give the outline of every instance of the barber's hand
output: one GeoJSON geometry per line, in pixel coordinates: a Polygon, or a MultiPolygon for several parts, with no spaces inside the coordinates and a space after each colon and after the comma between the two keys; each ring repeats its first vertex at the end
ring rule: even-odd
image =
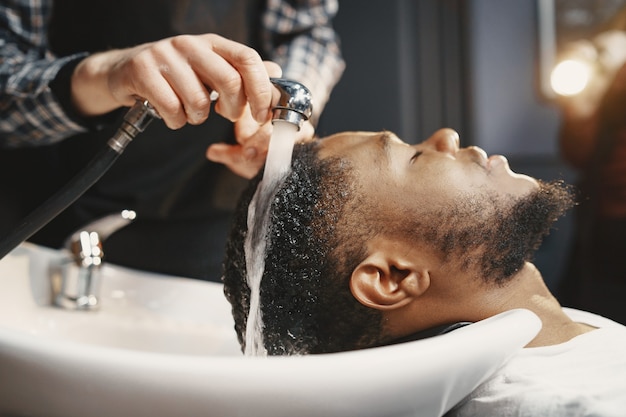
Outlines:
{"type": "MultiPolygon", "coordinates": [[[[232,171],[236,174],[245,178],[252,178],[259,170],[265,162],[270,138],[273,130],[273,124],[269,121],[260,125],[254,120],[248,107],[242,117],[234,123],[235,135],[238,143],[233,145],[225,143],[217,143],[210,146],[207,150],[207,158],[212,161],[224,164],[232,171]]],[[[296,136],[296,141],[313,138],[314,132],[314,126],[308,121],[303,123],[299,131],[296,136]]]]}
{"type": "Polygon", "coordinates": [[[169,128],[176,129],[186,124],[200,124],[207,119],[211,107],[210,94],[213,89],[220,94],[214,110],[232,122],[240,119],[248,105],[256,125],[266,123],[270,118],[273,89],[268,77],[277,71],[278,64],[263,61],[254,49],[214,34],[200,35],[181,35],[127,49],[112,50],[92,55],[83,60],[75,69],[72,79],[72,98],[77,111],[84,116],[93,116],[103,114],[123,106],[132,106],[137,98],[146,99],[153,105],[169,128]]]}

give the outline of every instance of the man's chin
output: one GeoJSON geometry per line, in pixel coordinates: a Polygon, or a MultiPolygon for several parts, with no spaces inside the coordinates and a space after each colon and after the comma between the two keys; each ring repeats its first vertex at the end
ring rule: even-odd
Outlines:
{"type": "Polygon", "coordinates": [[[514,177],[518,179],[520,183],[520,188],[524,190],[529,194],[536,191],[540,189],[541,187],[540,181],[533,177],[524,174],[520,174],[514,173],[514,177]]]}
{"type": "Polygon", "coordinates": [[[503,282],[512,276],[527,261],[533,258],[535,252],[539,247],[543,239],[550,231],[553,225],[574,203],[571,187],[559,181],[548,182],[532,179],[528,184],[532,190],[518,200],[513,206],[506,210],[507,214],[494,221],[494,227],[490,236],[491,240],[487,243],[486,255],[482,261],[483,268],[497,282],[503,282]]]}

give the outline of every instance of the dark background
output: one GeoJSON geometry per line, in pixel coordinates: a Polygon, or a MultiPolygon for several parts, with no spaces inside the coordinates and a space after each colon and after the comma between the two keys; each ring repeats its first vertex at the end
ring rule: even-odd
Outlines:
{"type": "MultiPolygon", "coordinates": [[[[554,23],[555,39],[584,32],[611,13],[622,1],[566,0],[342,0],[335,26],[341,37],[347,66],[344,76],[333,93],[319,124],[318,131],[321,136],[345,130],[392,130],[407,142],[418,143],[440,127],[452,127],[460,133],[462,146],[477,145],[486,150],[488,154],[499,153],[506,155],[513,170],[544,179],[564,179],[573,183],[577,176],[559,157],[557,139],[559,119],[558,109],[540,92],[541,59],[545,46],[540,35],[540,23],[546,6],[556,12],[547,22],[554,23]]],[[[545,241],[535,261],[553,291],[561,277],[571,234],[571,214],[558,222],[554,231],[545,241]]]]}

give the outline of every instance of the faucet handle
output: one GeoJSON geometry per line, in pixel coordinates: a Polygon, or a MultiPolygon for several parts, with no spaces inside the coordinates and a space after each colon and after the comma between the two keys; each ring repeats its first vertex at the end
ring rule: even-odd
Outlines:
{"type": "Polygon", "coordinates": [[[52,298],[55,305],[68,309],[92,309],[98,306],[98,293],[100,281],[99,270],[102,264],[103,255],[102,242],[114,232],[128,224],[135,219],[136,213],[131,210],[125,210],[120,213],[115,213],[96,220],[82,227],[72,234],[65,242],[64,248],[70,253],[69,258],[51,265],[50,271],[53,291],[52,298]]]}
{"type": "Polygon", "coordinates": [[[119,213],[114,213],[104,217],[95,220],[80,228],[67,238],[65,242],[64,247],[74,253],[76,253],[75,246],[83,241],[85,232],[91,234],[95,233],[97,235],[99,243],[105,240],[116,231],[132,222],[136,217],[136,213],[132,210],[124,210],[119,213]]]}
{"type": "Polygon", "coordinates": [[[113,233],[128,224],[136,218],[136,213],[131,210],[123,210],[122,212],[112,214],[96,220],[82,227],[72,234],[65,242],[64,247],[71,253],[76,264],[81,267],[91,267],[100,265],[103,257],[102,242],[108,238],[113,233]]]}

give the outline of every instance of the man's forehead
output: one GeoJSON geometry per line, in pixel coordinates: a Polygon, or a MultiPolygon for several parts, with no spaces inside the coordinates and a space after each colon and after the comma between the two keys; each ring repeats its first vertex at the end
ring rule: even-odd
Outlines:
{"type": "Polygon", "coordinates": [[[395,134],[385,131],[380,132],[358,131],[350,131],[335,134],[322,139],[320,155],[324,158],[330,156],[337,156],[345,153],[354,151],[354,149],[366,145],[377,145],[383,150],[387,147],[389,143],[396,141],[400,141],[395,134]]]}

